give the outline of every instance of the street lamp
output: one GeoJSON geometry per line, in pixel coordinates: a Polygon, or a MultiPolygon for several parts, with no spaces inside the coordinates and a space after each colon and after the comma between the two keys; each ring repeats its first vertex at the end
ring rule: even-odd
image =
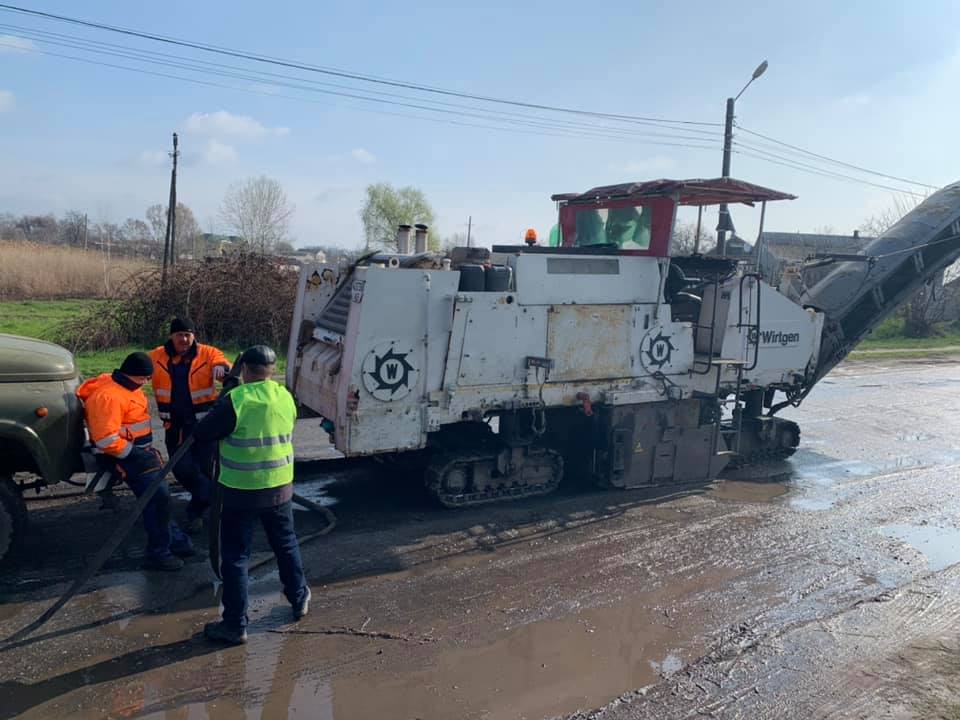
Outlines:
{"type": "MultiPolygon", "coordinates": [[[[730,176],[730,168],[733,124],[735,103],[748,87],[766,71],[768,64],[765,59],[754,71],[750,79],[736,96],[727,99],[726,109],[722,170],[722,177],[726,178],[730,176]]],[[[717,250],[718,256],[723,256],[725,251],[726,231],[735,231],[729,212],[728,207],[725,203],[719,207],[717,250]]]]}

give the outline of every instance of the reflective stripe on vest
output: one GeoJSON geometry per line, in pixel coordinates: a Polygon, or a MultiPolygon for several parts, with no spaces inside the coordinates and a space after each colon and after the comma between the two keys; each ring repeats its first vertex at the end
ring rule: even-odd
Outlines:
{"type": "Polygon", "coordinates": [[[224,486],[244,490],[255,490],[277,487],[293,481],[293,456],[292,433],[296,418],[296,406],[289,392],[271,379],[239,386],[230,392],[230,397],[237,419],[235,430],[220,442],[220,458],[221,470],[219,480],[224,486]]]}
{"type": "Polygon", "coordinates": [[[271,460],[248,462],[238,462],[221,457],[221,465],[234,470],[247,471],[281,468],[287,465],[292,465],[294,456],[290,455],[279,459],[271,460]]]}
{"type": "Polygon", "coordinates": [[[291,442],[292,438],[291,434],[285,434],[273,437],[251,438],[242,439],[231,436],[224,439],[226,443],[235,447],[264,447],[272,445],[277,445],[291,442]]]}
{"type": "Polygon", "coordinates": [[[101,449],[105,448],[109,446],[121,438],[118,434],[112,434],[97,441],[95,444],[96,447],[101,449]]]}
{"type": "Polygon", "coordinates": [[[129,431],[131,433],[135,436],[137,432],[151,429],[151,420],[146,420],[141,422],[133,424],[127,425],[122,426],[123,430],[129,431]]]}
{"type": "Polygon", "coordinates": [[[201,398],[214,395],[216,391],[215,385],[209,387],[196,390],[190,393],[192,399],[201,398]]]}

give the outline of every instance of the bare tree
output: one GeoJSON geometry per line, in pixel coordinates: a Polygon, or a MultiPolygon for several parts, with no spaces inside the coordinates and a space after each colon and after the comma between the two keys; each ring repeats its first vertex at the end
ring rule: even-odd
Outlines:
{"type": "MultiPolygon", "coordinates": [[[[440,249],[444,251],[448,251],[456,247],[465,247],[467,244],[467,235],[463,232],[456,232],[451,235],[444,238],[440,245],[440,249]]],[[[477,238],[475,234],[471,234],[471,242],[475,247],[477,244],[477,238]]]]}
{"type": "Polygon", "coordinates": [[[129,251],[136,255],[149,255],[152,242],[152,237],[151,230],[147,223],[142,220],[134,218],[128,218],[121,228],[120,232],[125,243],[129,251]]]}
{"type": "Polygon", "coordinates": [[[221,220],[255,250],[265,253],[273,250],[277,243],[287,240],[289,232],[289,223],[294,211],[279,181],[261,175],[230,186],[227,192],[220,209],[221,220]]]}
{"type": "Polygon", "coordinates": [[[59,235],[59,227],[56,218],[51,214],[45,215],[24,215],[18,220],[16,225],[22,232],[25,238],[30,241],[42,243],[54,243],[57,239],[59,235]]]}
{"type": "Polygon", "coordinates": [[[82,246],[87,229],[87,218],[85,214],[78,211],[68,211],[59,223],[60,241],[65,244],[78,247],[82,246]]]}
{"type": "MultiPolygon", "coordinates": [[[[183,203],[178,202],[176,208],[176,245],[178,257],[190,253],[197,257],[197,244],[200,233],[200,227],[192,210],[183,203]]],[[[149,206],[145,214],[148,224],[149,236],[161,251],[166,238],[166,228],[168,220],[168,206],[160,203],[149,206]]]]}
{"type": "Polygon", "coordinates": [[[200,234],[200,227],[193,212],[188,206],[178,202],[176,208],[176,244],[178,257],[188,252],[195,258],[199,257],[198,253],[197,240],[200,234]]]}
{"type": "Polygon", "coordinates": [[[150,230],[151,238],[156,245],[161,246],[164,244],[167,219],[167,206],[163,204],[158,203],[148,207],[145,213],[150,230]]]}
{"type": "MultiPolygon", "coordinates": [[[[671,256],[680,256],[692,254],[697,246],[697,227],[695,223],[676,222],[671,240],[670,251],[671,256]]],[[[699,253],[704,254],[716,245],[716,237],[702,226],[700,232],[699,253]]]]}

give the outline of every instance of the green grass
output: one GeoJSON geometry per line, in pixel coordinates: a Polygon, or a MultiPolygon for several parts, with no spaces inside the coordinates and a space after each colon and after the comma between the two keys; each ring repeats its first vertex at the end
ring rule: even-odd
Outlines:
{"type": "Polygon", "coordinates": [[[0,333],[6,333],[55,341],[59,327],[64,323],[86,313],[102,301],[98,300],[44,300],[6,301],[0,302],[0,333]]]}
{"type": "Polygon", "coordinates": [[[940,336],[927,338],[912,338],[900,337],[877,339],[868,338],[857,345],[857,350],[915,349],[920,350],[938,349],[953,346],[960,346],[960,333],[952,332],[940,336]]]}
{"type": "MultiPolygon", "coordinates": [[[[36,300],[32,301],[0,301],[0,332],[47,340],[56,341],[59,328],[63,323],[87,312],[103,300],[36,300]]],[[[154,347],[144,348],[128,346],[93,352],[82,352],[75,355],[78,366],[83,377],[88,378],[118,368],[127,354],[139,350],[149,351],[154,347]]],[[[234,347],[220,347],[231,363],[243,349],[234,347]]],[[[285,356],[278,353],[277,374],[282,375],[285,371],[285,356]]],[[[212,344],[217,345],[216,340],[209,340],[212,344]]]]}

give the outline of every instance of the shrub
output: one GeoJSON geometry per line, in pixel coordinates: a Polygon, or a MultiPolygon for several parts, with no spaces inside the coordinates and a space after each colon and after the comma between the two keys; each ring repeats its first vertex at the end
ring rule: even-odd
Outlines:
{"type": "Polygon", "coordinates": [[[161,343],[168,338],[170,320],[174,317],[189,317],[196,323],[199,337],[215,339],[218,345],[243,347],[264,342],[283,352],[285,348],[292,318],[297,280],[297,272],[270,257],[254,253],[238,253],[227,256],[196,261],[182,261],[169,270],[165,287],[159,268],[131,276],[115,294],[96,311],[72,321],[65,326],[60,341],[74,351],[91,350],[128,345],[151,347],[161,343]]]}

